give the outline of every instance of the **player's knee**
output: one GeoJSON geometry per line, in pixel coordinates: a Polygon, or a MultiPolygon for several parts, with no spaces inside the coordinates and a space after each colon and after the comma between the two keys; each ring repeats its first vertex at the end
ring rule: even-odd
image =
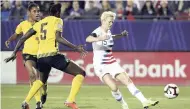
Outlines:
{"type": "Polygon", "coordinates": [[[126,73],[122,73],[118,75],[117,76],[116,78],[125,85],[129,85],[128,84],[132,83],[132,81],[129,76],[130,75],[124,74],[126,73]]]}
{"type": "Polygon", "coordinates": [[[47,81],[45,80],[41,80],[44,85],[47,81]]]}
{"type": "Polygon", "coordinates": [[[31,82],[33,82],[37,79],[35,74],[32,74],[32,72],[29,76],[31,82]]]}
{"type": "Polygon", "coordinates": [[[113,92],[116,92],[118,89],[119,88],[115,85],[113,85],[110,87],[113,92]]]}
{"type": "Polygon", "coordinates": [[[83,75],[85,77],[86,76],[86,72],[84,71],[79,74],[83,75]]]}

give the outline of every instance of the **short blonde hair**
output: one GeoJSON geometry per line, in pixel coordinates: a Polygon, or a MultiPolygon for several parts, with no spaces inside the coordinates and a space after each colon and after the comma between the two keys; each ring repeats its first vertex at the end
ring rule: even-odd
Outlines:
{"type": "Polygon", "coordinates": [[[114,12],[110,11],[106,11],[104,12],[103,12],[100,18],[101,20],[102,21],[106,19],[108,18],[106,17],[113,17],[115,21],[116,15],[114,12]]]}

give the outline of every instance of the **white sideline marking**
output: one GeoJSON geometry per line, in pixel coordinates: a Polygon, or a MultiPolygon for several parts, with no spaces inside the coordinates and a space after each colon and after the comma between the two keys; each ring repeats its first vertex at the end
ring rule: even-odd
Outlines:
{"type": "MultiPolygon", "coordinates": [[[[97,100],[102,99],[100,100],[105,99],[114,99],[111,97],[107,97],[103,98],[99,97],[81,97],[78,99],[90,99],[97,100]]],[[[0,98],[4,98],[17,99],[24,99],[24,96],[3,96],[0,98]]],[[[48,96],[48,99],[63,99],[68,98],[63,96],[64,97],[58,97],[48,96]]],[[[167,100],[167,98],[163,97],[154,97],[155,100],[167,100]]],[[[190,98],[177,98],[174,100],[190,100],[190,98]]],[[[127,98],[126,96],[126,99],[133,100],[138,100],[134,97],[135,98],[127,98]]]]}

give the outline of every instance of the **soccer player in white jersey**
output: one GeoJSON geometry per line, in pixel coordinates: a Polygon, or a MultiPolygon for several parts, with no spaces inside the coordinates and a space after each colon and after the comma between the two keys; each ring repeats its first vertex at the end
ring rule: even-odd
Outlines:
{"type": "Polygon", "coordinates": [[[114,98],[121,103],[123,109],[129,109],[127,104],[123,98],[121,93],[118,88],[118,87],[115,82],[114,79],[118,81],[119,81],[126,86],[131,93],[133,95],[141,102],[144,108],[144,109],[148,109],[151,106],[153,106],[159,103],[159,101],[153,101],[149,99],[146,99],[139,89],[138,90],[129,77],[129,76],[126,72],[118,63],[112,54],[112,47],[114,44],[114,39],[122,37],[127,35],[128,34],[126,30],[124,31],[120,34],[116,35],[112,35],[110,29],[115,19],[116,14],[110,11],[107,11],[103,12],[100,19],[101,21],[101,26],[100,26],[93,31],[86,39],[86,42],[92,43],[94,56],[93,57],[93,63],[95,72],[102,82],[109,86],[109,87],[114,98]]]}

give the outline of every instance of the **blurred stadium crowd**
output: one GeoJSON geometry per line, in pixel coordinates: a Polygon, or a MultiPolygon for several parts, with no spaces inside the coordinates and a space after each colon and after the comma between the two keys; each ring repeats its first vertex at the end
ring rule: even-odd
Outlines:
{"type": "MultiPolygon", "coordinates": [[[[82,1],[59,1],[56,0],[52,1],[32,1],[36,3],[40,6],[41,13],[43,17],[47,16],[50,3],[60,3],[62,4],[61,15],[63,19],[98,19],[102,12],[107,11],[114,11],[117,15],[117,19],[138,20],[136,19],[146,20],[144,19],[153,20],[190,20],[190,1],[186,1],[182,0],[178,1],[156,0],[157,1],[145,0],[133,0],[117,1],[113,1],[109,0],[105,1],[96,0],[92,1],[88,0],[82,1]]],[[[7,21],[10,20],[18,20],[22,21],[23,20],[27,17],[27,8],[29,4],[32,0],[30,2],[28,1],[7,1],[3,0],[2,2],[1,0],[1,20],[7,21]]]]}

